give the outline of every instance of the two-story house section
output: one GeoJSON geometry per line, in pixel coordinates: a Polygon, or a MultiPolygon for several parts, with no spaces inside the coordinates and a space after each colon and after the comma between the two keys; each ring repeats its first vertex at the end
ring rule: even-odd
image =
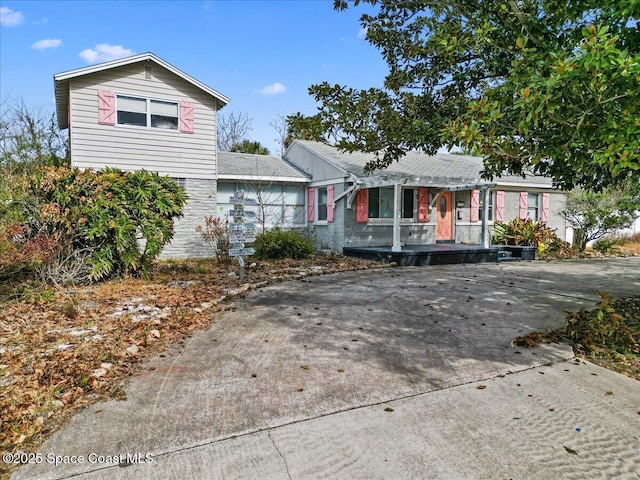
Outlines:
{"type": "Polygon", "coordinates": [[[216,210],[217,140],[217,112],[229,102],[228,98],[151,53],[146,53],[57,74],[54,79],[58,125],[62,129],[69,129],[72,167],[98,169],[114,167],[129,171],[144,169],[172,177],[186,189],[189,199],[184,211],[184,217],[177,221],[174,239],[163,251],[162,257],[191,257],[209,254],[206,246],[195,230],[207,214],[214,215],[216,210]]]}

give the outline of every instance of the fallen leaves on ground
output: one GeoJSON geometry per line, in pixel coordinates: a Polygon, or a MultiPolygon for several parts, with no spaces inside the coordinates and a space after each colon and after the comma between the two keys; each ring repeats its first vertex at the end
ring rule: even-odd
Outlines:
{"type": "Polygon", "coordinates": [[[561,328],[548,332],[533,332],[527,335],[514,338],[510,346],[534,347],[542,343],[566,341],[571,345],[576,356],[586,359],[605,368],[616,371],[640,381],[640,296],[636,296],[613,299],[609,294],[600,292],[601,299],[591,311],[583,309],[567,313],[568,322],[561,328]]]}
{"type": "Polygon", "coordinates": [[[208,326],[226,306],[227,300],[244,295],[246,291],[278,281],[336,272],[383,267],[387,265],[342,256],[318,257],[301,260],[261,261],[246,270],[246,281],[241,285],[234,272],[238,266],[222,267],[209,260],[159,262],[149,280],[127,278],[89,286],[46,290],[16,286],[13,299],[0,298],[0,448],[5,451],[35,451],[45,438],[54,432],[76,411],[102,399],[124,397],[123,380],[139,370],[141,362],[166,349],[169,344],[184,339],[196,329],[208,326]]]}

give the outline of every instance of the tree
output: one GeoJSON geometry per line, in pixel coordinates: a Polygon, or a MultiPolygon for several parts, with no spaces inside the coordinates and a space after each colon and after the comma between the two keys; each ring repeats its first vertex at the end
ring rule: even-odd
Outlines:
{"type": "Polygon", "coordinates": [[[29,107],[23,99],[12,99],[6,98],[0,105],[0,166],[4,177],[9,174],[26,172],[36,166],[42,166],[49,165],[53,166],[68,165],[70,161],[70,150],[68,133],[59,129],[56,124],[54,114],[41,109],[29,107]]]}
{"type": "Polygon", "coordinates": [[[288,128],[287,118],[279,114],[278,114],[277,118],[271,121],[269,124],[275,131],[278,137],[275,140],[279,147],[278,155],[282,157],[285,151],[288,146],[287,140],[289,127],[288,128]]]}
{"type": "Polygon", "coordinates": [[[496,1],[458,0],[334,0],[334,7],[339,11],[364,2],[376,6],[377,12],[360,16],[367,41],[380,50],[390,69],[383,87],[361,90],[325,83],[311,86],[309,92],[321,104],[313,124],[322,126],[323,134],[339,135],[336,145],[343,150],[375,152],[378,158],[369,165],[369,169],[385,167],[412,149],[433,153],[446,144],[482,153],[487,179],[505,173],[522,175],[527,172],[552,177],[556,185],[569,189],[577,185],[594,191],[624,183],[628,177],[640,175],[640,112],[637,92],[640,86],[640,1],[624,2],[617,0],[512,0],[496,1]]]}
{"type": "Polygon", "coordinates": [[[236,152],[252,154],[265,155],[269,155],[270,153],[268,149],[260,144],[258,141],[252,141],[245,139],[233,145],[232,146],[229,151],[232,152],[236,152]]]}
{"type": "Polygon", "coordinates": [[[239,112],[232,112],[227,115],[220,115],[218,119],[217,135],[218,151],[230,151],[233,146],[239,143],[246,138],[248,134],[252,129],[252,120],[247,113],[239,112]]]}
{"type": "Polygon", "coordinates": [[[621,229],[631,226],[640,211],[640,183],[626,185],[624,189],[616,190],[610,189],[597,193],[577,189],[569,193],[567,201],[567,207],[561,214],[576,231],[575,240],[575,247],[582,252],[589,241],[595,240],[621,229]]]}

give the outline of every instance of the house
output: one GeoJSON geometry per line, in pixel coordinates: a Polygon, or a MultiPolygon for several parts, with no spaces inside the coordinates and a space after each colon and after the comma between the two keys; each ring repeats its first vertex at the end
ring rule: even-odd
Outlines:
{"type": "Polygon", "coordinates": [[[183,217],[176,222],[174,239],[163,251],[163,257],[205,256],[211,254],[207,246],[195,232],[195,228],[202,223],[204,215],[215,213],[217,190],[217,112],[229,102],[228,98],[151,53],[147,53],[65,72],[54,75],[54,83],[58,124],[61,129],[69,129],[72,165],[81,168],[101,169],[108,166],[130,171],[144,169],[170,176],[185,188],[189,198],[183,217]]]}
{"type": "Polygon", "coordinates": [[[109,166],[131,171],[145,169],[169,176],[185,188],[189,198],[183,217],[176,222],[174,239],[162,252],[163,257],[202,257],[211,255],[209,247],[195,231],[208,215],[226,218],[233,206],[230,199],[234,191],[243,190],[258,201],[257,222],[262,229],[279,226],[309,229],[317,240],[317,247],[341,251],[349,247],[390,245],[396,252],[409,245],[427,245],[439,242],[488,245],[492,222],[528,217],[545,222],[564,239],[566,224],[558,212],[565,207],[565,195],[554,189],[549,179],[530,176],[525,178],[505,176],[490,182],[481,179],[482,162],[480,158],[461,155],[427,155],[411,152],[384,170],[367,173],[364,168],[373,155],[362,153],[346,154],[324,143],[296,140],[290,145],[283,157],[217,152],[217,113],[229,102],[228,98],[151,53],[147,53],[53,75],[59,128],[69,129],[72,166],[99,169],[109,166]]]}
{"type": "Polygon", "coordinates": [[[364,166],[375,157],[364,152],[342,153],[336,148],[323,143],[295,140],[285,152],[285,159],[309,175],[311,180],[307,189],[307,220],[319,247],[340,251],[348,247],[391,245],[393,251],[400,251],[403,245],[426,245],[440,242],[489,245],[491,225],[496,221],[508,221],[517,217],[542,221],[557,232],[560,238],[565,239],[566,221],[557,213],[565,207],[565,194],[554,189],[550,180],[543,177],[529,176],[525,177],[505,176],[489,181],[481,179],[482,159],[478,157],[452,154],[427,155],[415,152],[411,152],[385,169],[367,173],[364,166]]]}

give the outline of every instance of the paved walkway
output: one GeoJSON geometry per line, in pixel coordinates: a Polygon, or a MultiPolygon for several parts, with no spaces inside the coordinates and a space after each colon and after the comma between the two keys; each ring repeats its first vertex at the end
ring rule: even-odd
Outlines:
{"type": "Polygon", "coordinates": [[[85,463],[54,466],[46,462],[21,468],[14,478],[236,478],[240,479],[401,478],[467,479],[494,478],[640,478],[640,383],[584,362],[576,362],[568,346],[556,345],[528,349],[510,348],[513,336],[562,325],[565,310],[593,306],[599,288],[619,295],[640,293],[640,258],[599,261],[541,262],[391,269],[338,274],[279,284],[253,293],[207,331],[197,333],[182,345],[149,363],[148,369],[127,386],[127,400],[92,405],[42,446],[43,456],[82,456],[85,463]],[[151,463],[122,466],[107,461],[136,455],[150,454],[151,463]]]}

